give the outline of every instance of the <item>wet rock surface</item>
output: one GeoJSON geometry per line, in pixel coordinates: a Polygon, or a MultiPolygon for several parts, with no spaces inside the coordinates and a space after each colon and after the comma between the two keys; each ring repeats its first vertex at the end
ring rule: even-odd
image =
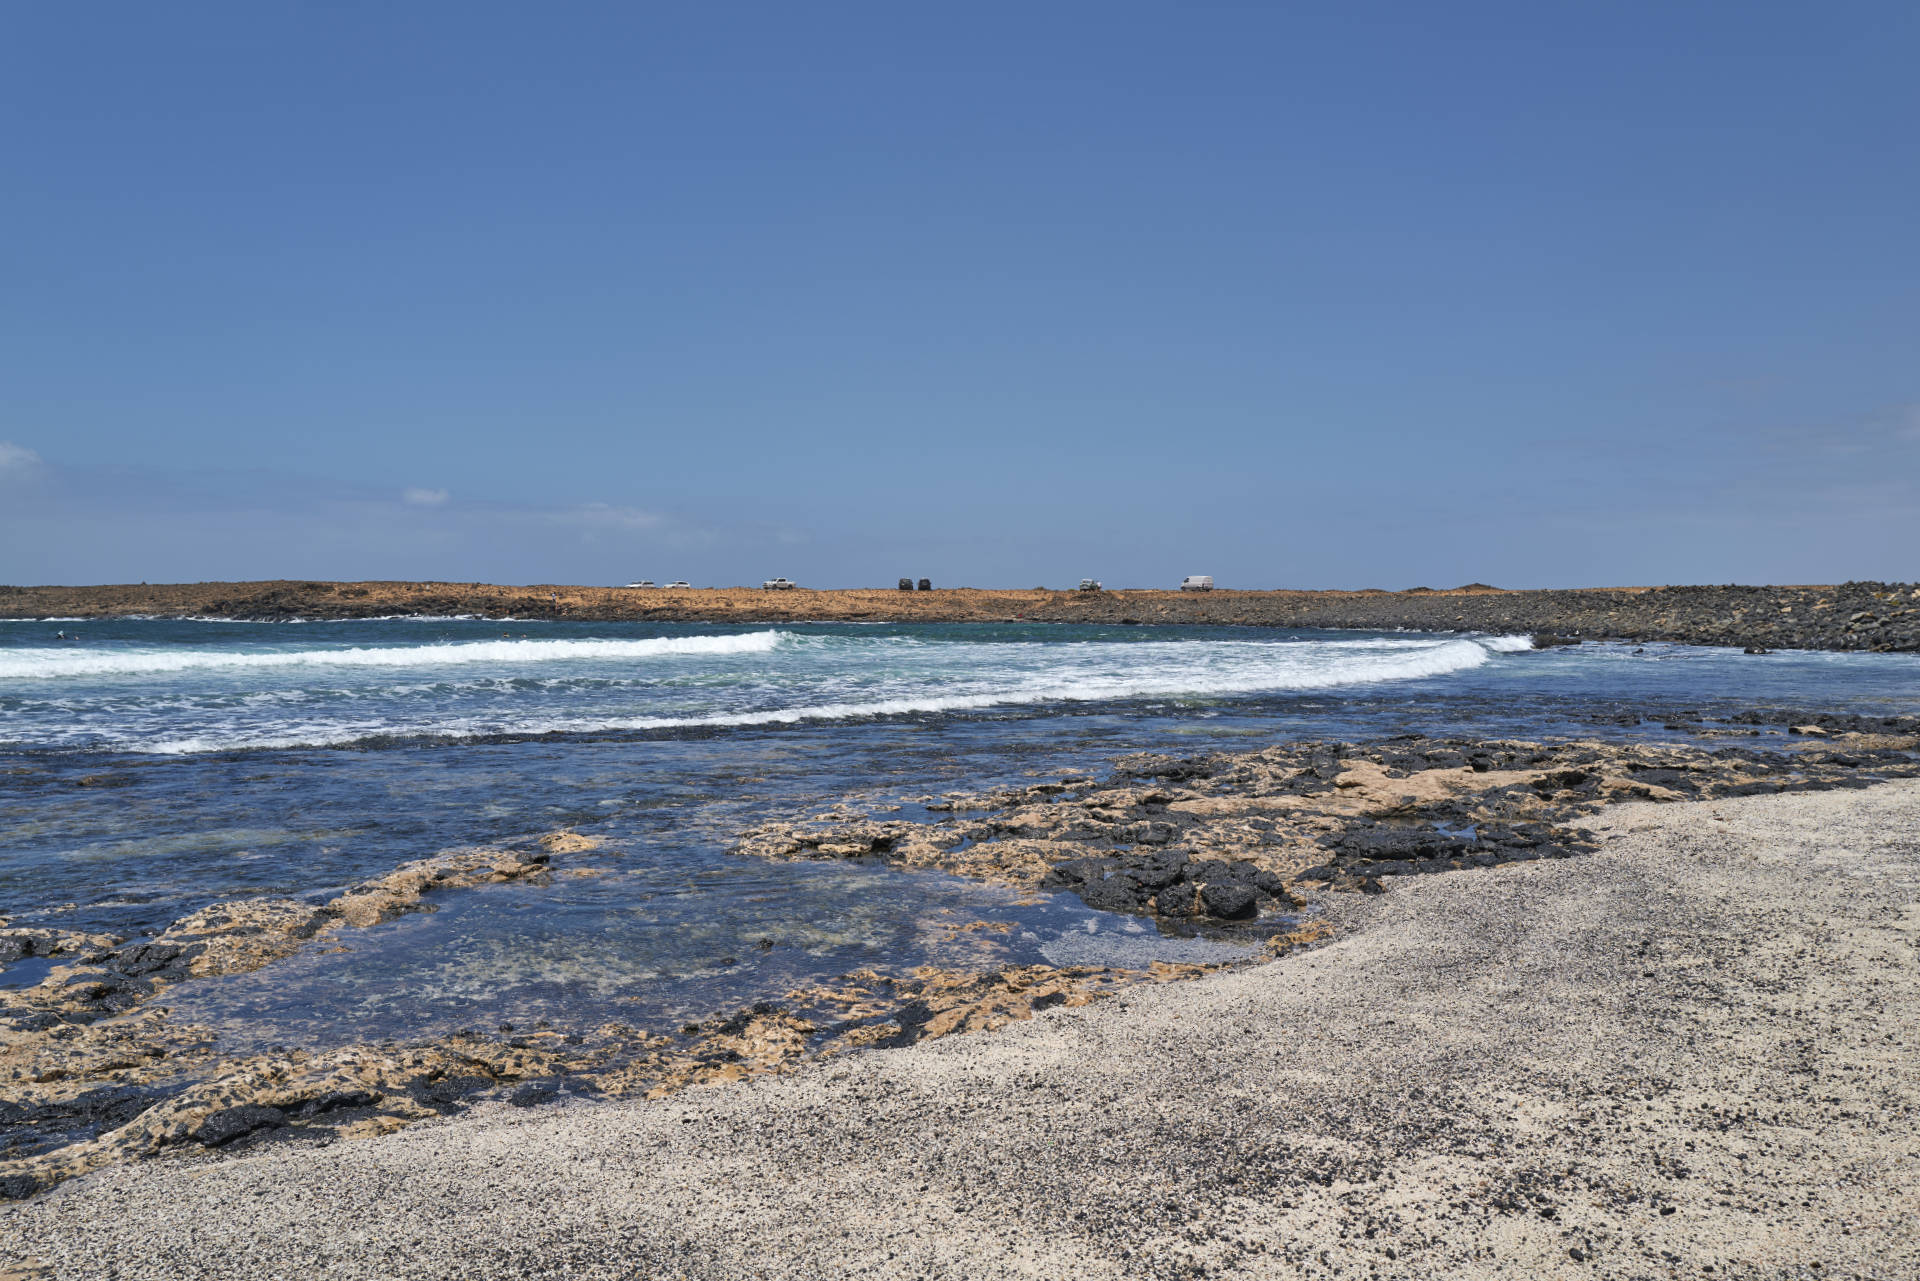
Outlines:
{"type": "Polygon", "coordinates": [[[868,858],[908,868],[933,868],[1025,889],[1073,892],[1092,908],[1154,918],[1169,930],[1198,926],[1228,936],[1299,908],[1310,886],[1375,890],[1382,878],[1573,856],[1595,848],[1585,823],[1608,804],[1630,800],[1675,801],[1849,787],[1920,773],[1920,723],[1910,719],[1822,715],[1783,709],[1745,715],[1700,733],[1746,737],[1748,726],[1766,726],[1765,745],[1576,741],[1545,743],[1403,736],[1371,743],[1309,742],[1192,757],[1145,754],[1122,757],[1107,779],[1075,778],[994,792],[928,798],[932,821],[885,819],[842,806],[801,820],[772,822],[747,834],[735,852],[775,859],[868,858]]]}
{"type": "Polygon", "coordinates": [[[408,864],[319,905],[287,899],[257,898],[219,902],[178,920],[157,937],[124,941],[48,930],[10,930],[0,924],[0,965],[10,949],[23,956],[74,957],[71,963],[54,967],[36,988],[0,990],[0,1028],[17,1027],[50,1017],[76,1024],[127,1011],[185,979],[246,973],[299,950],[316,938],[344,928],[364,928],[431,905],[423,901],[432,892],[514,881],[538,883],[547,876],[551,837],[539,849],[523,852],[483,849],[454,850],[408,864]]]}
{"type": "Polygon", "coordinates": [[[383,1134],[417,1121],[453,1115],[486,1098],[528,1109],[581,1097],[662,1097],[688,1087],[733,1082],[790,1071],[808,1059],[1003,1027],[1054,1006],[1079,1006],[1129,983],[1193,978],[1208,967],[1159,965],[1142,972],[1083,967],[1012,967],[964,973],[925,968],[901,976],[862,971],[666,1034],[611,1023],[584,1030],[550,1027],[472,1031],[425,1043],[360,1045],[325,1051],[221,1056],[203,1030],[170,1024],[163,1009],[147,1010],[131,1019],[60,1025],[44,1036],[11,1033],[0,1099],[0,1199],[28,1197],[66,1179],[117,1161],[291,1142],[319,1143],[383,1134]]]}

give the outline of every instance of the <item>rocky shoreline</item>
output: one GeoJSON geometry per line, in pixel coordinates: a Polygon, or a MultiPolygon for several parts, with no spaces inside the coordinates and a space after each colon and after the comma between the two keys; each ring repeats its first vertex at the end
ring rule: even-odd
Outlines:
{"type": "Polygon", "coordinates": [[[874,590],[630,589],[570,585],[504,586],[475,583],[270,581],[266,582],[60,587],[0,586],[0,618],[85,619],[138,615],[213,617],[264,621],[467,615],[490,618],[729,623],[862,622],[1045,622],[1126,625],[1206,625],[1539,634],[1545,639],[1654,641],[1747,648],[1920,652],[1920,584],[1856,582],[1832,586],[1684,586],[1506,591],[1480,585],[1448,590],[1364,591],[988,591],[962,588],[921,591],[874,590]]]}
{"type": "Polygon", "coordinates": [[[1920,782],[1859,789],[1621,805],[1596,817],[1594,853],[1435,876],[1389,877],[1391,893],[1332,895],[1326,911],[1337,935],[1325,948],[1014,1021],[993,1036],[949,1037],[663,1098],[522,1108],[496,1103],[378,1137],[323,1146],[249,1137],[244,1160],[183,1148],[170,1159],[121,1164],[0,1210],[0,1272],[9,1281],[91,1277],[664,1277],[1177,1278],[1358,1277],[1520,1281],[1582,1277],[1891,1278],[1920,1270],[1911,1206],[1920,1138],[1915,1078],[1920,782]]]}
{"type": "Polygon", "coordinates": [[[895,974],[866,971],[673,1030],[622,1026],[475,1029],[423,1043],[356,1045],[328,1051],[224,1055],[206,1030],[171,1022],[163,997],[180,983],[263,968],[342,929],[368,929],[472,885],[538,880],[592,838],[557,831],[527,850],[457,850],[404,866],[321,905],[262,899],[210,905],[153,938],[122,940],[0,925],[0,964],[28,956],[60,961],[37,987],[0,990],[0,1196],[28,1197],[74,1175],[128,1159],[372,1136],[499,1097],[526,1107],[584,1094],[662,1097],[685,1087],[787,1073],[821,1057],[1003,1027],[1055,1005],[1080,1006],[1127,987],[1260,963],[1331,938],[1335,903],[1382,892],[1402,878],[1584,856],[1598,848],[1593,825],[1608,806],[1861,788],[1890,779],[1920,777],[1920,720],[1756,711],[1727,722],[1689,726],[1694,743],[1485,741],[1408,735],[1369,743],[1309,742],[1186,758],[1144,754],[1121,758],[1106,779],[1072,778],[1001,791],[924,797],[918,819],[847,803],[742,833],[734,853],[745,858],[878,860],[1036,891],[1071,892],[1093,907],[1142,917],[1163,932],[1246,940],[1247,959],[1214,966],[1156,965],[1148,971],[1010,964],[1001,959],[992,921],[955,939],[952,966],[895,974]]]}

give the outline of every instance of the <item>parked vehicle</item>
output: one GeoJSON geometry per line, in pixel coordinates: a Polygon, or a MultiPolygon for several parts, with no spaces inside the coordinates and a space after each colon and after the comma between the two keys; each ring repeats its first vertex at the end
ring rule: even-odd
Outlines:
{"type": "Polygon", "coordinates": [[[1191,575],[1184,578],[1180,586],[1181,591],[1211,591],[1215,588],[1212,576],[1206,575],[1191,575]]]}
{"type": "Polygon", "coordinates": [[[1078,590],[1082,592],[1098,592],[1103,590],[1102,583],[1098,580],[1088,578],[1084,578],[1079,582],[1078,590]]]}
{"type": "Polygon", "coordinates": [[[921,578],[918,582],[918,590],[923,591],[928,591],[932,589],[931,579],[926,578],[921,578]]]}
{"type": "Polygon", "coordinates": [[[763,582],[762,590],[792,590],[797,586],[794,582],[784,577],[777,577],[763,582]]]}
{"type": "Polygon", "coordinates": [[[656,584],[651,580],[641,580],[628,583],[625,586],[630,589],[648,589],[655,588],[656,584]]]}
{"type": "Polygon", "coordinates": [[[910,578],[903,577],[898,580],[898,590],[908,592],[914,590],[914,581],[910,578]]]}
{"type": "Polygon", "coordinates": [[[666,589],[672,590],[679,589],[690,589],[690,584],[684,580],[676,580],[666,584],[666,589]]]}

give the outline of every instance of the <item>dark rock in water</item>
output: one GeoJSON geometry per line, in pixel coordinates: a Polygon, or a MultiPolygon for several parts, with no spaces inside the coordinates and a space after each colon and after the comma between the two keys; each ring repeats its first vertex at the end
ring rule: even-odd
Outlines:
{"type": "Polygon", "coordinates": [[[1201,887],[1199,898],[1201,907],[1208,916],[1230,920],[1250,919],[1258,915],[1256,894],[1250,887],[1236,884],[1206,884],[1201,887]]]}
{"type": "Polygon", "coordinates": [[[923,591],[929,591],[933,588],[930,579],[922,578],[918,582],[918,590],[923,591]]]}
{"type": "Polygon", "coordinates": [[[524,1084],[512,1092],[508,1099],[510,1105],[519,1108],[530,1108],[551,1102],[558,1097],[558,1088],[550,1081],[535,1081],[524,1084]]]}
{"type": "Polygon", "coordinates": [[[1214,771],[1213,764],[1201,758],[1177,758],[1159,754],[1141,753],[1122,758],[1116,764],[1118,773],[1129,776],[1162,778],[1172,781],[1210,777],[1214,771]]]}
{"type": "Polygon", "coordinates": [[[121,948],[109,959],[108,964],[123,974],[133,976],[149,974],[163,969],[181,958],[186,949],[176,943],[148,942],[121,948]]]}
{"type": "Polygon", "coordinates": [[[1076,892],[1088,908],[1119,913],[1141,913],[1144,909],[1150,893],[1139,881],[1123,872],[1098,880],[1093,880],[1079,887],[1076,892]]]}
{"type": "Polygon", "coordinates": [[[1534,650],[1545,649],[1560,646],[1574,646],[1582,643],[1581,637],[1544,632],[1538,632],[1531,635],[1531,640],[1534,650]]]}
{"type": "Polygon", "coordinates": [[[903,577],[898,580],[898,590],[905,592],[913,590],[913,579],[903,577]]]}
{"type": "Polygon", "coordinates": [[[1192,916],[1196,909],[1196,892],[1194,886],[1184,882],[1169,887],[1161,892],[1154,901],[1155,911],[1161,916],[1179,918],[1192,916]]]}
{"type": "Polygon", "coordinates": [[[251,1104],[221,1110],[210,1114],[190,1136],[197,1142],[209,1147],[221,1146],[260,1129],[286,1125],[286,1115],[278,1108],[251,1104]]]}
{"type": "Polygon", "coordinates": [[[1116,866],[1117,860],[1097,857],[1062,861],[1053,865],[1041,882],[1042,888],[1052,889],[1077,887],[1087,883],[1100,881],[1116,866]]]}
{"type": "Polygon", "coordinates": [[[1169,850],[1153,856],[1126,860],[1126,872],[1146,888],[1156,890],[1166,888],[1188,875],[1189,864],[1185,855],[1179,851],[1169,850]]]}
{"type": "Polygon", "coordinates": [[[1750,645],[1743,648],[1743,653],[1750,655],[1763,655],[1772,652],[1766,647],[1750,645]]]}

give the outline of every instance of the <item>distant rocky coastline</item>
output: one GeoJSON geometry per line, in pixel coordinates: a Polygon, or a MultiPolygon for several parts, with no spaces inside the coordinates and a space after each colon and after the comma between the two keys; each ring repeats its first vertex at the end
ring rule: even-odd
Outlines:
{"type": "Polygon", "coordinates": [[[1920,583],[1851,582],[1835,586],[1685,586],[1507,591],[1481,585],[1446,590],[1364,591],[993,591],[964,588],[920,591],[882,590],[638,589],[557,585],[512,586],[443,582],[331,582],[291,581],[68,587],[0,586],[0,618],[86,619],[136,615],[191,616],[265,620],[474,615],[491,618],[730,623],[861,622],[1045,622],[1127,625],[1205,625],[1527,633],[1546,643],[1609,639],[1729,646],[1762,651],[1781,648],[1886,652],[1920,652],[1920,583]]]}

